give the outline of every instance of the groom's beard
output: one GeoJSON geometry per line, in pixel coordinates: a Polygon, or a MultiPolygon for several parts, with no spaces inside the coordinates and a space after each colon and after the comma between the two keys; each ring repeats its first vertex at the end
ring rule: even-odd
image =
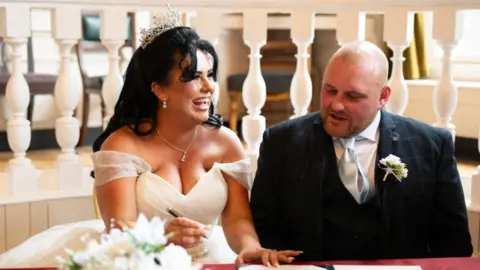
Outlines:
{"type": "MultiPolygon", "coordinates": [[[[359,124],[355,124],[353,120],[345,110],[338,112],[332,111],[330,107],[324,110],[321,110],[321,116],[322,124],[324,129],[330,136],[337,137],[348,138],[356,136],[368,127],[375,119],[378,112],[378,109],[372,107],[372,111],[368,120],[363,119],[363,121],[359,124]],[[335,127],[329,128],[328,122],[328,118],[330,114],[334,114],[340,117],[346,118],[345,122],[347,123],[346,131],[341,134],[343,136],[335,136],[335,134],[332,134],[335,127]]],[[[360,121],[360,119],[356,119],[360,121]]]]}
{"type": "Polygon", "coordinates": [[[359,127],[355,127],[352,123],[352,119],[345,113],[340,113],[334,112],[330,110],[324,110],[327,112],[321,112],[321,118],[324,129],[330,136],[338,137],[338,136],[335,135],[332,129],[335,129],[335,127],[331,127],[328,122],[328,118],[330,114],[334,114],[337,116],[344,118],[347,125],[346,129],[346,133],[342,132],[343,133],[340,137],[345,138],[351,137],[357,135],[355,134],[359,131],[359,127]]]}

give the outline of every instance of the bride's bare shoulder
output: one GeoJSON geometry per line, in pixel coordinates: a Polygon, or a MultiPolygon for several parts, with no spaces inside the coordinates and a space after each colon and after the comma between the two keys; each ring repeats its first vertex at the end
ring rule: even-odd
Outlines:
{"type": "Polygon", "coordinates": [[[103,143],[100,150],[104,150],[117,151],[122,152],[130,154],[138,154],[138,147],[141,140],[138,135],[136,135],[132,129],[128,127],[122,127],[111,134],[103,143]]]}
{"type": "Polygon", "coordinates": [[[209,128],[208,129],[211,134],[210,138],[223,149],[223,162],[232,162],[236,161],[245,157],[245,153],[243,145],[240,139],[236,133],[227,127],[221,126],[222,127],[213,129],[209,128]]]}

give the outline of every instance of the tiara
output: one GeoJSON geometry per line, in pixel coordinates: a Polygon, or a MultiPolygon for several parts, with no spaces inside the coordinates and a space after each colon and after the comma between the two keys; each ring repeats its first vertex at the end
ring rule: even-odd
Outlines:
{"type": "Polygon", "coordinates": [[[157,37],[163,33],[169,30],[183,25],[181,19],[179,12],[172,10],[169,4],[167,4],[168,11],[164,14],[157,16],[153,16],[152,20],[153,22],[150,28],[146,29],[142,29],[140,35],[141,35],[140,40],[140,46],[144,49],[157,37]]]}

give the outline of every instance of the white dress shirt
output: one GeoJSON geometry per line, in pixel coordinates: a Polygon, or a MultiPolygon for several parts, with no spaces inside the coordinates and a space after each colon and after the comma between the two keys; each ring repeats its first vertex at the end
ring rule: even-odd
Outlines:
{"type": "MultiPolygon", "coordinates": [[[[374,183],[375,165],[377,148],[379,137],[379,130],[378,128],[380,123],[381,113],[379,109],[375,118],[370,125],[358,135],[361,136],[365,139],[356,141],[353,146],[362,170],[366,175],[368,179],[372,184],[374,183]]],[[[344,150],[344,148],[339,140],[335,137],[333,137],[337,162],[338,162],[342,155],[344,150]]]]}

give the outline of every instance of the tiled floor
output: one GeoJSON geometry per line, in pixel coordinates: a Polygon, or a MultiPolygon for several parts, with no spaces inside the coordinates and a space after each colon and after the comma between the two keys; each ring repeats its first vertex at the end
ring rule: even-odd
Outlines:
{"type": "MultiPolygon", "coordinates": [[[[53,149],[51,150],[29,151],[27,156],[32,159],[36,168],[41,169],[45,169],[52,168],[57,156],[61,151],[57,149],[53,149]]],[[[475,172],[477,166],[480,165],[475,162],[464,160],[459,160],[458,166],[461,176],[470,175],[475,172]]],[[[85,166],[92,166],[91,155],[92,151],[90,145],[89,147],[77,148],[78,152],[85,166]]],[[[0,154],[0,172],[4,171],[9,159],[11,158],[11,152],[4,152],[0,154]]]]}

